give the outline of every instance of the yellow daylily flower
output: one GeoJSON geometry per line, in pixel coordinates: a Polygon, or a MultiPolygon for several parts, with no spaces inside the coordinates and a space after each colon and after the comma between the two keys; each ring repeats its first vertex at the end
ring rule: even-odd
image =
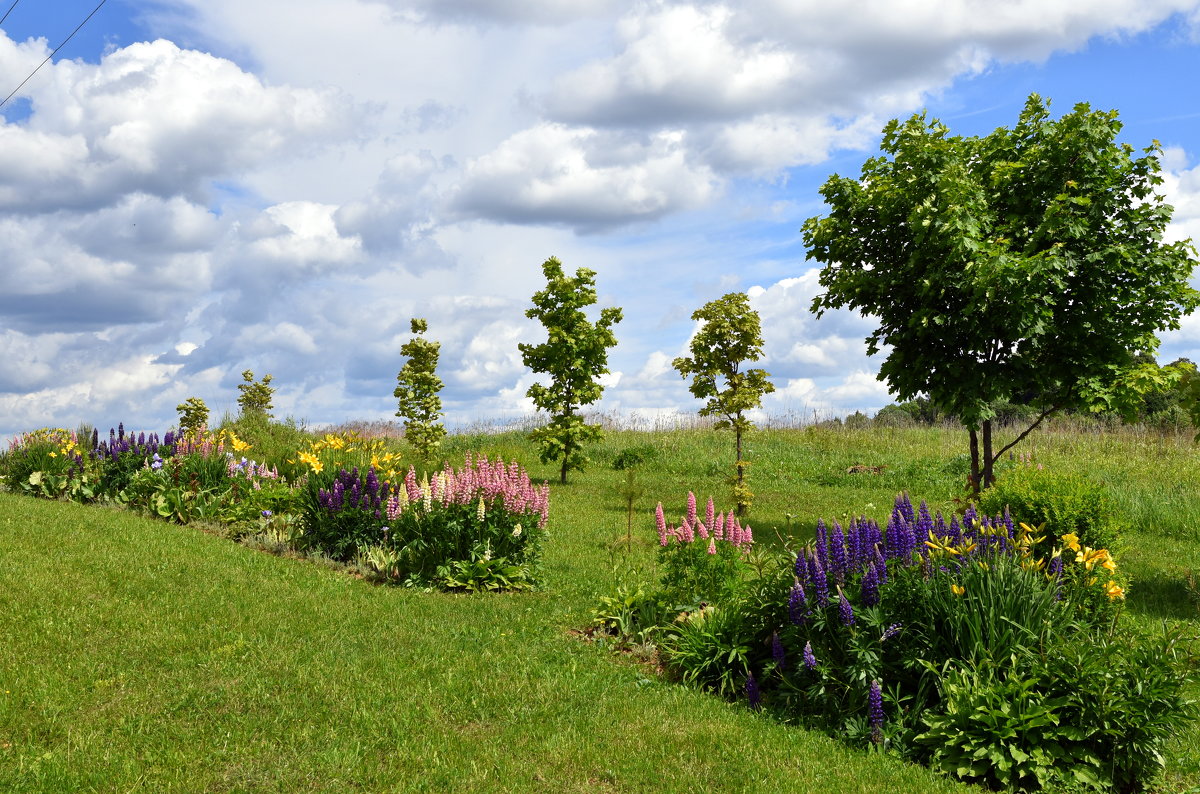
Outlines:
{"type": "Polygon", "coordinates": [[[1075,533],[1065,533],[1061,538],[1066,548],[1076,552],[1080,551],[1079,538],[1075,533]]]}
{"type": "Polygon", "coordinates": [[[965,588],[953,582],[950,587],[952,593],[957,596],[963,596],[965,592],[965,588]]]}
{"type": "Polygon", "coordinates": [[[1115,581],[1110,579],[1105,586],[1105,592],[1109,599],[1124,599],[1124,590],[1115,581]]]}

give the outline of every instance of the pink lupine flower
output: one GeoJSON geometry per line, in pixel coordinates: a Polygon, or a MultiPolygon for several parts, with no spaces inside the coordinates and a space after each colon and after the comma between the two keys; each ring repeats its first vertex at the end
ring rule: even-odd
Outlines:
{"type": "Polygon", "coordinates": [[[724,513],[718,513],[717,522],[713,535],[718,540],[723,540],[725,537],[725,531],[726,519],[724,513]]]}
{"type": "Polygon", "coordinates": [[[710,495],[706,505],[704,522],[707,527],[711,527],[714,525],[715,515],[715,508],[713,499],[710,495]]]}
{"type": "Polygon", "coordinates": [[[709,540],[709,545],[707,551],[708,555],[715,555],[716,551],[715,538],[709,540]]]}
{"type": "Polygon", "coordinates": [[[689,491],[687,498],[687,509],[685,522],[689,527],[695,523],[697,517],[696,502],[696,498],[693,492],[689,491]]]}
{"type": "Polygon", "coordinates": [[[744,544],[748,546],[753,544],[754,542],[751,526],[746,526],[743,532],[743,540],[744,544]]]}
{"type": "Polygon", "coordinates": [[[656,505],[655,516],[656,527],[660,542],[660,546],[667,546],[667,539],[666,525],[662,503],[660,502],[656,505]]]}
{"type": "Polygon", "coordinates": [[[701,539],[709,539],[709,533],[705,523],[698,520],[696,522],[696,529],[698,534],[701,539]]]}

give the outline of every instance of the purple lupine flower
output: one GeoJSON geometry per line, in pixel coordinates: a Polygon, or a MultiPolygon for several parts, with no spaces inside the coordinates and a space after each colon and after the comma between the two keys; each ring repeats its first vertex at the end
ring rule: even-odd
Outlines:
{"type": "Polygon", "coordinates": [[[807,596],[799,579],[798,578],[790,592],[788,607],[790,620],[795,625],[802,625],[805,621],[808,613],[807,604],[807,596]]]}
{"type": "Polygon", "coordinates": [[[862,561],[862,532],[861,528],[863,521],[857,518],[851,520],[846,534],[847,558],[847,571],[856,571],[861,567],[862,561]]]}
{"type": "Polygon", "coordinates": [[[269,519],[273,516],[273,512],[270,510],[262,510],[260,514],[263,519],[269,519]]]}
{"type": "Polygon", "coordinates": [[[893,512],[887,524],[885,536],[885,550],[887,558],[892,558],[900,556],[900,536],[905,522],[898,506],[893,512]]]}
{"type": "Polygon", "coordinates": [[[745,690],[750,708],[756,711],[761,709],[761,693],[757,682],[752,671],[748,671],[745,686],[745,690]]]}
{"type": "Polygon", "coordinates": [[[916,519],[912,503],[906,491],[902,492],[897,500],[897,505],[900,509],[905,521],[910,524],[914,524],[916,519]]]}
{"type": "Polygon", "coordinates": [[[797,579],[807,578],[807,570],[806,554],[803,552],[797,552],[794,565],[794,574],[797,579]]]}
{"type": "Polygon", "coordinates": [[[847,563],[844,531],[838,522],[834,520],[832,533],[830,535],[830,551],[829,555],[830,569],[835,581],[839,584],[844,583],[847,572],[847,563]]]}
{"type": "Polygon", "coordinates": [[[883,701],[881,686],[878,680],[872,680],[868,696],[868,719],[871,735],[871,741],[876,744],[881,744],[883,740],[882,729],[884,720],[883,701]]]}
{"type": "Polygon", "coordinates": [[[877,605],[880,601],[879,586],[879,578],[876,566],[872,564],[868,566],[861,580],[861,595],[863,605],[869,607],[877,605]]]}
{"type": "Polygon", "coordinates": [[[874,558],[873,563],[876,570],[880,586],[888,583],[888,571],[886,562],[879,550],[877,545],[874,550],[874,558]]]}
{"type": "Polygon", "coordinates": [[[163,461],[161,457],[156,453],[153,456],[150,466],[151,469],[156,471],[161,469],[163,466],[163,461]]]}
{"type": "Polygon", "coordinates": [[[1062,600],[1062,576],[1063,564],[1061,555],[1056,555],[1051,560],[1048,566],[1048,573],[1054,577],[1055,587],[1055,592],[1054,599],[1058,601],[1062,600]]]}
{"type": "Polygon", "coordinates": [[[823,608],[828,604],[829,596],[829,589],[826,575],[818,554],[811,554],[808,558],[809,578],[813,585],[816,603],[819,608],[823,608]]]}
{"type": "Polygon", "coordinates": [[[963,536],[962,529],[958,521],[957,515],[952,515],[950,520],[949,529],[946,538],[953,545],[960,545],[963,540],[963,536]]]}
{"type": "Polygon", "coordinates": [[[810,671],[815,671],[817,667],[817,662],[810,641],[806,641],[802,656],[803,658],[803,664],[806,669],[810,671]]]}
{"type": "Polygon", "coordinates": [[[816,527],[816,539],[815,546],[816,552],[823,569],[825,566],[828,549],[828,536],[827,529],[822,519],[818,519],[816,527]]]}
{"type": "Polygon", "coordinates": [[[782,640],[777,632],[773,632],[772,639],[772,658],[779,669],[783,669],[786,661],[786,652],[782,640]]]}
{"type": "Polygon", "coordinates": [[[900,633],[903,627],[903,623],[893,623],[884,631],[880,638],[881,643],[885,642],[900,633]]]}
{"type": "Polygon", "coordinates": [[[848,598],[839,586],[838,590],[839,600],[839,614],[840,620],[843,626],[853,626],[856,622],[855,616],[851,605],[848,598]]]}

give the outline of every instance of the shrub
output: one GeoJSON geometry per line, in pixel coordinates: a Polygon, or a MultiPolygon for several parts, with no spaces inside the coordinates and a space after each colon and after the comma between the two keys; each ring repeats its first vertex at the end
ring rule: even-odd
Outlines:
{"type": "Polygon", "coordinates": [[[57,498],[63,496],[87,502],[94,497],[97,473],[82,454],[77,434],[61,428],[42,428],[11,439],[8,452],[0,455],[0,482],[11,491],[47,498],[57,498]]]}
{"type": "Polygon", "coordinates": [[[915,738],[934,768],[965,781],[1020,790],[1058,786],[1077,786],[1122,792],[1144,791],[1163,771],[1163,754],[1167,741],[1195,715],[1195,707],[1183,698],[1183,691],[1192,679],[1180,657],[1184,650],[1179,632],[1166,631],[1161,637],[1095,636],[1081,631],[1049,644],[1040,653],[1025,649],[1004,660],[947,664],[939,674],[940,707],[923,716],[925,731],[915,738]]]}
{"type": "Polygon", "coordinates": [[[753,533],[750,527],[742,527],[734,512],[718,513],[712,499],[708,500],[703,521],[697,514],[695,495],[689,491],[686,512],[678,527],[667,524],[661,503],[656,506],[656,523],[660,546],[660,562],[662,569],[660,596],[677,610],[691,611],[712,603],[731,604],[737,600],[750,571],[746,558],[753,543],[753,533]]]}
{"type": "MultiPolygon", "coordinates": [[[[110,428],[107,441],[100,441],[98,433],[93,433],[90,456],[99,466],[100,489],[104,496],[118,501],[136,473],[147,466],[155,454],[163,458],[176,454],[175,435],[169,431],[160,440],[157,434],[127,434],[121,422],[116,430],[110,428]]],[[[201,436],[194,441],[202,447],[215,447],[217,452],[223,455],[223,440],[208,436],[201,436]]]]}
{"type": "Polygon", "coordinates": [[[912,413],[895,404],[889,404],[878,411],[872,421],[874,425],[882,427],[905,428],[916,426],[917,422],[912,413]]]}
{"type": "Polygon", "coordinates": [[[549,505],[547,486],[534,487],[522,466],[468,456],[462,469],[447,468],[418,482],[415,469],[410,467],[403,480],[394,483],[379,480],[374,468],[341,470],[332,476],[318,472],[309,477],[302,500],[305,522],[302,544],[347,562],[360,551],[375,546],[394,551],[393,578],[410,583],[460,587],[464,581],[502,577],[515,584],[535,581],[549,505]],[[477,563],[476,571],[456,563],[477,563]]]}
{"type": "Polygon", "coordinates": [[[997,480],[994,486],[982,493],[979,509],[989,514],[997,514],[1007,510],[1014,522],[1023,522],[1033,526],[1043,525],[1047,537],[1060,537],[1069,533],[1075,534],[1082,545],[1096,549],[1104,548],[1119,552],[1120,527],[1103,486],[1077,474],[1041,468],[1024,463],[997,480]]]}

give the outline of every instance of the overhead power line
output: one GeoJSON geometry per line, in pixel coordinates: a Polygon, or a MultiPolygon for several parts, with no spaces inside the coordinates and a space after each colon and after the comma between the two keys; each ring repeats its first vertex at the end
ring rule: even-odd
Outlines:
{"type": "Polygon", "coordinates": [[[3,17],[0,17],[0,25],[8,18],[7,17],[15,7],[18,4],[19,0],[14,0],[14,1],[7,11],[5,12],[3,17]]]}
{"type": "MultiPolygon", "coordinates": [[[[2,101],[0,101],[0,108],[2,108],[45,64],[51,60],[58,51],[70,41],[73,37],[99,10],[108,0],[102,0],[92,11],[71,33],[65,40],[56,47],[44,61],[40,64],[2,101]]],[[[16,3],[15,1],[12,6],[15,7],[16,3]]],[[[8,10],[11,11],[12,7],[8,10]]]]}

